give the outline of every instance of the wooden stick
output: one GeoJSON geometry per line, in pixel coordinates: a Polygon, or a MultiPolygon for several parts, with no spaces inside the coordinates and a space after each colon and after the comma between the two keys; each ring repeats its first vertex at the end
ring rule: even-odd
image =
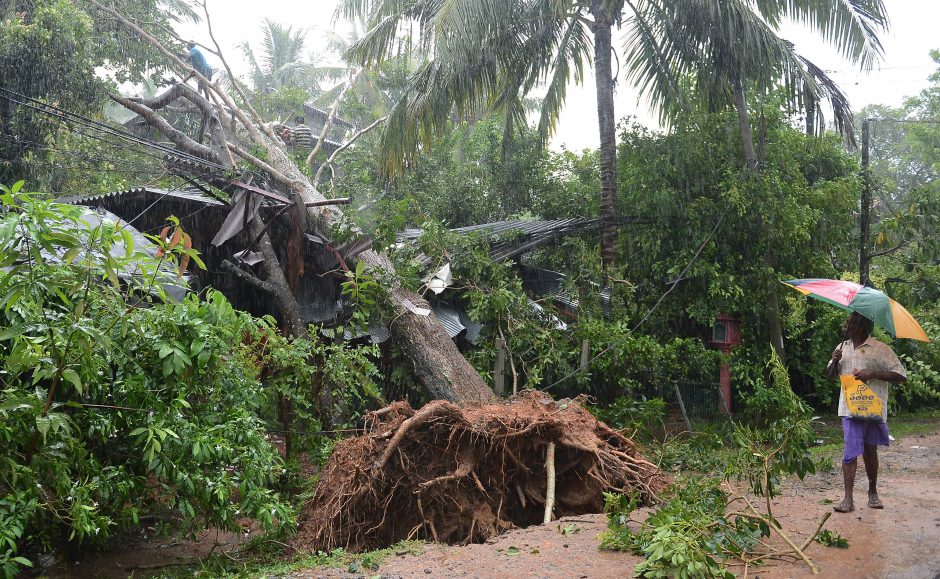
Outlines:
{"type": "Polygon", "coordinates": [[[555,450],[555,444],[552,442],[548,444],[546,456],[547,485],[544,517],[543,524],[547,524],[551,522],[553,509],[555,500],[555,466],[554,462],[555,450]]]}
{"type": "Polygon", "coordinates": [[[821,531],[824,525],[832,514],[832,512],[830,511],[824,514],[819,523],[816,529],[812,535],[810,535],[801,548],[803,550],[807,549],[813,541],[821,531]]]}

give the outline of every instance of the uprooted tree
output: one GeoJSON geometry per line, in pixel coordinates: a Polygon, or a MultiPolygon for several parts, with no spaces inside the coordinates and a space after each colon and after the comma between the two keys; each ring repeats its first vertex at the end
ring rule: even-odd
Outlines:
{"type": "MultiPolygon", "coordinates": [[[[298,225],[292,236],[308,232],[328,236],[332,228],[341,224],[344,215],[338,208],[322,206],[327,200],[288,155],[282,142],[252,107],[249,100],[237,83],[232,83],[235,97],[188,65],[168,46],[126,16],[94,0],[88,2],[108,13],[164,55],[171,70],[196,77],[207,96],[186,84],[178,83],[156,97],[147,99],[110,95],[113,100],[137,114],[185,153],[235,170],[237,157],[250,165],[292,201],[291,218],[298,225]],[[208,145],[174,128],[161,112],[180,100],[197,109],[204,118],[208,145]]],[[[494,397],[492,391],[459,351],[422,297],[400,285],[390,259],[383,252],[367,249],[354,257],[363,263],[369,273],[384,284],[393,313],[388,327],[396,344],[412,362],[421,387],[432,398],[461,403],[491,401],[494,397]]],[[[297,299],[289,282],[289,265],[280,263],[256,211],[249,218],[249,233],[258,239],[258,248],[265,258],[261,266],[262,278],[234,267],[226,268],[241,280],[270,295],[275,302],[286,332],[294,337],[306,334],[297,299]]],[[[217,44],[215,54],[222,60],[230,77],[234,77],[217,44]]],[[[366,239],[362,232],[352,229],[352,235],[366,239]]]]}
{"type": "Polygon", "coordinates": [[[553,401],[541,392],[528,391],[510,400],[463,408],[445,401],[434,401],[415,411],[402,401],[366,416],[371,428],[370,434],[339,442],[324,469],[313,497],[306,503],[299,518],[300,528],[291,543],[297,550],[328,550],[339,547],[354,550],[372,549],[418,537],[446,543],[482,542],[508,529],[550,522],[553,518],[602,511],[605,491],[613,490],[629,494],[642,504],[650,504],[672,478],[642,458],[631,440],[593,417],[575,400],[553,401]]]}
{"type": "MultiPolygon", "coordinates": [[[[415,412],[403,401],[368,415],[366,434],[338,443],[303,516],[295,547],[317,549],[378,547],[412,536],[450,542],[481,541],[508,528],[550,521],[556,516],[601,511],[604,491],[613,490],[634,494],[645,503],[653,501],[668,481],[658,468],[642,458],[631,440],[591,416],[577,400],[555,401],[543,393],[529,392],[501,403],[459,351],[425,300],[402,286],[387,255],[370,249],[350,254],[359,264],[347,263],[336,251],[341,267],[358,272],[361,264],[385,288],[391,312],[388,328],[402,353],[412,361],[419,384],[433,401],[415,412]]],[[[114,17],[165,56],[170,69],[197,77],[200,90],[179,82],[154,98],[129,98],[115,94],[110,98],[137,114],[169,140],[185,155],[237,172],[236,158],[251,166],[266,190],[241,182],[241,190],[276,196],[283,212],[290,212],[288,239],[272,239],[256,205],[244,203],[245,227],[262,259],[257,270],[244,269],[225,261],[225,271],[272,297],[287,335],[302,336],[307,332],[298,300],[298,266],[296,252],[302,236],[309,234],[328,239],[335,229],[350,226],[290,157],[271,126],[258,115],[237,83],[232,83],[234,97],[180,59],[173,50],[130,19],[94,0],[87,0],[114,17]],[[197,109],[204,120],[196,137],[175,129],[166,116],[170,106],[197,109]]],[[[368,236],[352,228],[351,243],[359,248],[371,245],[368,236]]],[[[321,392],[321,402],[329,409],[329,394],[321,392]]],[[[234,78],[216,43],[216,54],[234,78]]]]}

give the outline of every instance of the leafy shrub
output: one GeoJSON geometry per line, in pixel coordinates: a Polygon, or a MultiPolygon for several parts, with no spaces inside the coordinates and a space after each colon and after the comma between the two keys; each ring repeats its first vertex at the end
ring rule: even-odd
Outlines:
{"type": "Polygon", "coordinates": [[[651,438],[651,430],[662,426],[666,408],[666,403],[662,398],[642,399],[627,397],[618,397],[609,407],[594,409],[595,415],[609,425],[618,429],[635,432],[647,438],[651,438]]]}
{"type": "Polygon", "coordinates": [[[772,525],[779,530],[779,526],[773,516],[770,499],[775,495],[781,476],[795,473],[801,478],[817,468],[808,451],[814,435],[810,408],[790,389],[788,373],[772,350],[766,368],[766,381],[755,384],[754,394],[746,399],[745,417],[749,422],[735,422],[728,444],[715,434],[700,438],[702,442],[678,448],[706,448],[705,454],[718,458],[709,468],[722,467],[721,477],[690,478],[683,484],[674,485],[666,503],[651,514],[636,534],[627,526],[629,514],[637,504],[629,496],[605,494],[609,530],[601,543],[604,548],[636,551],[647,559],[636,568],[636,575],[643,577],[732,577],[717,559],[750,555],[760,537],[769,535],[772,525]],[[719,485],[733,478],[748,481],[754,494],[766,498],[766,513],[759,513],[745,500],[751,512],[727,513],[728,497],[719,485]]]}
{"type": "Polygon", "coordinates": [[[180,282],[164,273],[166,262],[176,259],[170,247],[161,259],[135,251],[128,231],[106,221],[92,227],[83,221],[84,208],[55,204],[20,190],[20,183],[0,194],[4,211],[0,219],[0,357],[3,361],[0,412],[0,563],[8,576],[26,562],[18,552],[63,544],[99,543],[112,533],[138,524],[141,516],[158,511],[176,516],[183,531],[207,525],[236,530],[242,517],[254,518],[267,530],[291,523],[293,511],[271,488],[283,467],[277,453],[267,441],[259,414],[265,400],[254,361],[242,339],[257,329],[260,321],[234,310],[221,294],[209,290],[203,302],[191,294],[178,303],[167,299],[162,284],[180,282]]]}

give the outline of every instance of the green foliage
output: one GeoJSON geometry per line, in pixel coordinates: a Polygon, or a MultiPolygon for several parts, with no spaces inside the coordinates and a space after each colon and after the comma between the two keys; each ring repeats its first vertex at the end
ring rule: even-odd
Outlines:
{"type": "Polygon", "coordinates": [[[406,173],[389,180],[382,178],[374,148],[367,145],[370,141],[361,141],[357,147],[344,153],[342,174],[335,179],[333,193],[337,196],[352,195],[375,206],[356,217],[367,231],[385,222],[386,210],[397,203],[407,202],[405,226],[419,227],[427,220],[441,221],[452,228],[523,216],[555,218],[597,214],[596,192],[598,185],[595,153],[587,153],[582,158],[569,152],[558,154],[538,149],[536,132],[528,128],[513,139],[506,154],[502,151],[503,127],[500,121],[488,118],[469,124],[461,124],[435,140],[406,173]]]}
{"type": "Polygon", "coordinates": [[[621,495],[605,493],[605,506],[609,528],[602,537],[601,548],[633,551],[647,558],[635,568],[637,577],[688,578],[715,577],[730,578],[734,576],[718,560],[730,553],[742,553],[754,547],[758,539],[770,532],[749,519],[725,516],[727,496],[719,487],[720,480],[691,478],[683,483],[676,483],[669,492],[669,499],[646,518],[635,534],[628,525],[630,514],[636,506],[635,502],[621,495]]]}
{"type": "MultiPolygon", "coordinates": [[[[106,91],[117,83],[159,79],[165,71],[165,58],[110,16],[85,3],[68,0],[36,0],[27,2],[19,0],[0,4],[0,75],[5,89],[92,117],[99,117],[106,91]]],[[[60,121],[53,116],[7,99],[10,95],[0,93],[0,182],[10,182],[29,176],[37,182],[44,182],[46,170],[53,172],[57,170],[36,161],[45,160],[50,149],[58,146],[60,121]]],[[[148,28],[156,37],[174,46],[171,23],[183,19],[196,20],[190,0],[119,0],[110,4],[129,17],[152,24],[148,28]]]]}
{"type": "Polygon", "coordinates": [[[853,177],[854,163],[832,136],[813,140],[787,124],[786,119],[771,111],[766,118],[767,161],[758,176],[742,169],[736,117],[729,115],[708,115],[678,125],[668,134],[657,134],[636,125],[625,124],[621,130],[617,169],[623,191],[621,211],[652,219],[654,223],[639,235],[624,236],[623,255],[630,255],[626,277],[638,283],[636,311],[647,311],[663,291],[663,284],[674,280],[724,213],[723,223],[666,302],[662,303],[649,324],[661,332],[687,332],[690,324],[711,325],[717,312],[732,312],[746,322],[742,330],[750,344],[766,344],[767,327],[749,320],[763,320],[769,291],[782,292],[778,282],[792,272],[805,276],[832,277],[855,264],[851,220],[845,218],[855,205],[859,182],[853,177]],[[775,261],[773,269],[768,268],[763,257],[771,250],[775,261]]]}
{"type": "Polygon", "coordinates": [[[611,494],[605,495],[609,529],[602,542],[602,547],[636,551],[647,559],[636,568],[636,575],[646,577],[732,577],[717,559],[744,556],[753,552],[760,537],[770,535],[770,525],[777,525],[770,508],[781,478],[788,473],[801,477],[816,471],[816,466],[808,450],[814,435],[809,407],[792,392],[786,370],[772,350],[767,365],[767,381],[755,385],[753,394],[747,398],[744,420],[735,423],[728,442],[715,435],[699,436],[697,441],[677,447],[681,450],[702,449],[707,462],[702,470],[713,470],[721,466],[721,477],[693,478],[673,486],[666,503],[655,510],[641,526],[638,532],[633,532],[628,525],[629,514],[637,505],[629,496],[611,494]],[[767,513],[728,513],[729,498],[719,486],[731,478],[747,481],[755,495],[766,498],[767,513]]]}
{"type": "Polygon", "coordinates": [[[271,488],[282,469],[280,458],[266,439],[259,415],[266,398],[250,353],[241,338],[255,328],[258,321],[233,309],[220,293],[209,291],[202,302],[192,293],[179,302],[166,300],[162,284],[176,282],[173,250],[156,259],[136,249],[128,232],[107,221],[93,227],[82,221],[83,208],[41,201],[35,194],[21,192],[22,182],[0,194],[5,211],[0,222],[0,261],[5,269],[0,284],[0,347],[4,370],[0,402],[0,492],[4,497],[0,517],[10,521],[6,565],[17,550],[67,542],[97,544],[115,532],[138,524],[141,516],[158,510],[174,514],[182,532],[209,525],[235,530],[241,517],[252,517],[268,530],[291,524],[293,511],[271,488]]]}
{"type": "Polygon", "coordinates": [[[614,428],[649,436],[651,429],[662,425],[665,414],[666,404],[662,398],[656,398],[640,400],[628,397],[618,397],[607,408],[598,408],[594,410],[598,418],[614,428]]]}
{"type": "Polygon", "coordinates": [[[602,400],[610,400],[624,394],[641,394],[649,397],[674,398],[673,385],[678,382],[693,381],[711,381],[717,373],[720,353],[707,347],[697,338],[659,338],[653,335],[633,332],[629,323],[621,319],[608,320],[593,318],[583,318],[578,325],[575,338],[579,344],[581,339],[590,339],[592,351],[606,353],[591,362],[590,376],[580,385],[602,400]]]}
{"type": "Polygon", "coordinates": [[[356,263],[355,270],[345,271],[346,280],[341,285],[341,292],[350,302],[354,308],[351,321],[356,331],[365,331],[372,316],[377,313],[383,302],[387,302],[387,293],[384,287],[370,274],[365,271],[365,261],[360,261],[356,263]]]}
{"type": "Polygon", "coordinates": [[[825,529],[817,536],[816,541],[825,546],[847,549],[849,547],[849,543],[847,539],[839,534],[827,529],[825,529]]]}
{"type": "Polygon", "coordinates": [[[745,399],[745,418],[750,421],[739,421],[735,424],[733,436],[738,451],[733,463],[728,466],[728,474],[748,481],[755,495],[774,498],[781,477],[786,474],[795,474],[801,478],[816,471],[816,465],[809,451],[815,439],[811,409],[791,390],[788,372],[772,349],[767,367],[768,379],[763,383],[755,384],[753,393],[745,399]]]}
{"type": "Polygon", "coordinates": [[[697,425],[695,433],[687,437],[675,437],[667,440],[662,444],[653,444],[648,447],[647,453],[660,468],[676,471],[706,473],[723,473],[734,450],[733,446],[725,443],[727,437],[722,426],[716,427],[708,427],[704,425],[697,425]]]}

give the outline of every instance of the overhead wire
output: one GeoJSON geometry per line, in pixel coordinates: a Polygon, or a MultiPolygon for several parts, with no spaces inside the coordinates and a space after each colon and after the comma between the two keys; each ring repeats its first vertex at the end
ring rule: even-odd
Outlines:
{"type": "Polygon", "coordinates": [[[9,93],[4,97],[15,103],[32,109],[44,114],[80,124],[96,129],[110,135],[148,147],[160,150],[168,154],[189,158],[222,168],[222,166],[191,154],[168,146],[141,138],[129,132],[120,130],[113,126],[90,118],[78,113],[49,104],[39,99],[22,94],[4,87],[0,87],[0,92],[9,93]]]}
{"type": "MultiPolygon", "coordinates": [[[[605,355],[614,348],[624,343],[658,308],[665,299],[675,288],[678,284],[686,279],[685,275],[698,258],[705,247],[714,236],[731,207],[731,204],[727,204],[712,229],[699,246],[696,251],[686,264],[682,271],[676,276],[665,291],[640,321],[627,331],[623,338],[612,343],[588,360],[589,364],[605,355]]],[[[580,368],[562,377],[541,390],[546,391],[563,382],[583,372],[580,368]]]]}
{"type": "Polygon", "coordinates": [[[80,124],[144,147],[159,150],[166,154],[191,160],[210,167],[226,171],[227,167],[178,149],[139,137],[127,131],[120,130],[112,126],[87,117],[78,113],[49,104],[43,101],[0,86],[0,97],[43,114],[80,124]]]}

